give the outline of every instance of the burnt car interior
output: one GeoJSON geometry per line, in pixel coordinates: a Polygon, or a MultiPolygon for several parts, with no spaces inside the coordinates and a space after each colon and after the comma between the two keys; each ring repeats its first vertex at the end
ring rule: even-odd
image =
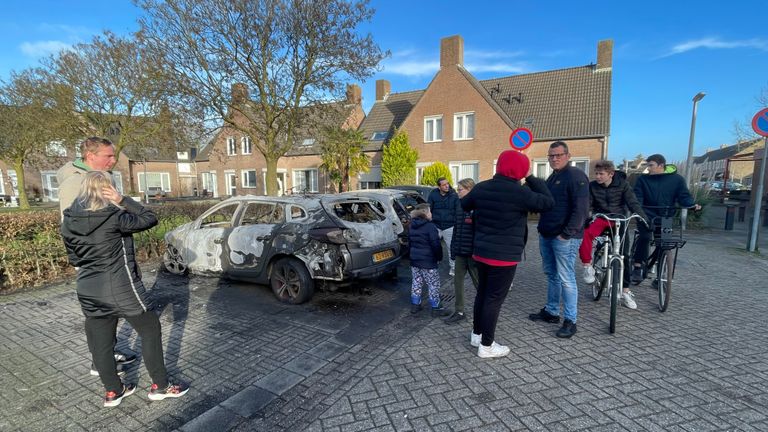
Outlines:
{"type": "Polygon", "coordinates": [[[240,224],[241,226],[257,224],[277,224],[285,222],[284,212],[284,208],[282,204],[276,205],[272,203],[252,202],[247,204],[242,216],[240,224]]]}
{"type": "Polygon", "coordinates": [[[235,212],[239,206],[236,204],[221,207],[214,212],[208,215],[201,221],[200,228],[228,228],[232,227],[233,220],[235,212]]]}
{"type": "Polygon", "coordinates": [[[364,223],[384,220],[383,216],[372,208],[370,203],[366,202],[344,202],[334,204],[333,210],[335,215],[344,221],[356,223],[364,223]]]}

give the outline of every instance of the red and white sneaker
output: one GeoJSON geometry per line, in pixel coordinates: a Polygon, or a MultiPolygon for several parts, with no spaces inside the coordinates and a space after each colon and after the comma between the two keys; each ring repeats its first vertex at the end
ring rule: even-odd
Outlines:
{"type": "Polygon", "coordinates": [[[135,384],[123,384],[122,392],[118,393],[111,391],[107,391],[104,401],[104,407],[114,407],[119,405],[124,397],[126,397],[134,393],[136,389],[135,384]]]}
{"type": "Polygon", "coordinates": [[[160,389],[157,385],[153,383],[148,394],[148,398],[154,401],[163,400],[167,398],[177,398],[181,397],[188,392],[189,388],[187,384],[182,383],[178,383],[174,384],[169,382],[166,388],[160,389]]]}

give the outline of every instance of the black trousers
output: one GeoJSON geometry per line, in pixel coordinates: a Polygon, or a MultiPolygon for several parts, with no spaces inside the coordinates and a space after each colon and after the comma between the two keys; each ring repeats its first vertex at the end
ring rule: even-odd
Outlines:
{"type": "MultiPolygon", "coordinates": [[[[119,393],[122,389],[122,382],[117,374],[114,354],[118,317],[114,316],[107,317],[86,317],[85,326],[87,340],[94,364],[107,391],[113,391],[119,393]]],[[[152,310],[137,316],[124,317],[136,331],[141,338],[143,359],[153,383],[157,384],[161,388],[165,388],[168,384],[166,367],[165,369],[162,343],[161,326],[157,316],[152,310]]]]}
{"type": "Polygon", "coordinates": [[[482,335],[481,344],[489,347],[494,341],[495,331],[501,307],[508,293],[514,278],[517,266],[491,266],[481,262],[476,262],[478,273],[478,281],[477,294],[474,305],[473,332],[482,335]]]}
{"type": "Polygon", "coordinates": [[[649,250],[653,232],[653,228],[648,228],[642,223],[638,223],[637,226],[639,234],[638,241],[633,258],[633,263],[643,263],[648,257],[649,250]]]}

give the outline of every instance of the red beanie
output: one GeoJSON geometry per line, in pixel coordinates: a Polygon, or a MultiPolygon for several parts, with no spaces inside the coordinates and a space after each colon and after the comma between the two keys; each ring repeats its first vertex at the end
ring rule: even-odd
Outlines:
{"type": "Polygon", "coordinates": [[[516,150],[506,150],[500,154],[497,160],[496,171],[498,174],[518,180],[525,178],[529,172],[530,166],[530,161],[527,156],[516,150]]]}

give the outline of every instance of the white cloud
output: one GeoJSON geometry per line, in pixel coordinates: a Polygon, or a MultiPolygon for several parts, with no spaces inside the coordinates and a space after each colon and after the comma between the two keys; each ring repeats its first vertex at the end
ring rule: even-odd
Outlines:
{"type": "MultiPolygon", "coordinates": [[[[392,54],[391,58],[383,63],[383,72],[412,77],[420,77],[433,75],[440,69],[439,58],[439,52],[426,56],[413,49],[406,49],[392,54]],[[423,61],[425,57],[435,59],[432,61],[423,61]]],[[[503,73],[522,73],[528,70],[522,62],[509,62],[508,59],[522,55],[522,52],[493,51],[477,51],[467,50],[465,54],[465,68],[474,73],[488,72],[503,73]]]]}
{"type": "Polygon", "coordinates": [[[758,49],[764,51],[768,51],[768,40],[754,38],[745,40],[726,41],[715,37],[709,37],[700,39],[683,42],[673,46],[671,50],[661,57],[666,57],[687,52],[697,49],[725,49],[748,48],[758,49]]]}
{"type": "Polygon", "coordinates": [[[528,68],[523,65],[517,65],[505,63],[473,63],[465,64],[466,69],[473,73],[491,72],[502,73],[524,73],[528,71],[528,68]]]}
{"type": "Polygon", "coordinates": [[[412,60],[407,60],[405,61],[396,61],[386,62],[383,67],[384,72],[407,76],[420,76],[431,75],[437,72],[440,66],[438,62],[423,62],[412,60]]]}
{"type": "Polygon", "coordinates": [[[70,48],[70,44],[60,41],[52,40],[54,41],[23,42],[20,46],[20,48],[23,54],[29,57],[38,58],[48,56],[70,48]]]}

